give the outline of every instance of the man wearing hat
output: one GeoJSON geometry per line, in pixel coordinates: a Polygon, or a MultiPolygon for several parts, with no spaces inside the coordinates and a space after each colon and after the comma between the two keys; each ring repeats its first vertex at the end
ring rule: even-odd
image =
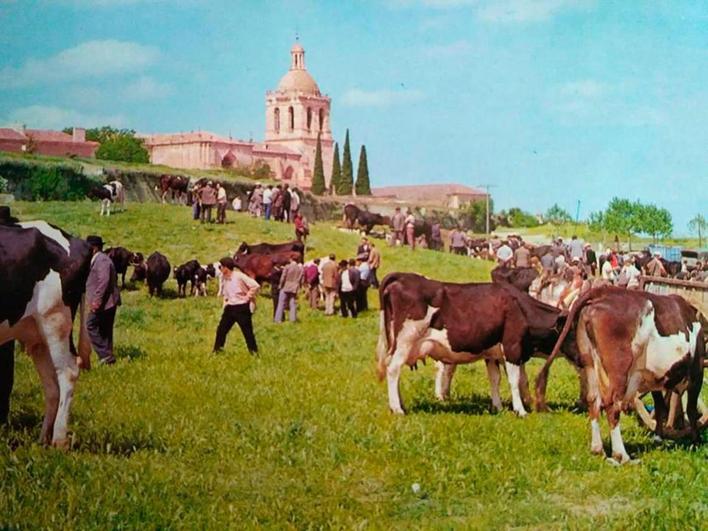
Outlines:
{"type": "Polygon", "coordinates": [[[110,258],[102,252],[104,242],[100,236],[90,235],[86,240],[92,251],[91,267],[86,284],[86,302],[90,311],[86,324],[93,347],[103,364],[112,364],[116,362],[113,352],[113,330],[116,311],[121,302],[116,273],[114,265],[110,258]]]}
{"type": "MultiPolygon", "coordinates": [[[[9,413],[10,397],[14,382],[14,341],[9,341],[0,345],[0,425],[7,423],[9,413]]],[[[0,225],[11,225],[19,222],[19,220],[11,215],[10,207],[6,206],[0,206],[0,225]]]]}

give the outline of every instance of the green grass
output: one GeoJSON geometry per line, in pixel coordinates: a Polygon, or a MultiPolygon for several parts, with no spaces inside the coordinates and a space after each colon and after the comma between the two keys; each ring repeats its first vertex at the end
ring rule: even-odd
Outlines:
{"type": "MultiPolygon", "coordinates": [[[[388,414],[385,386],[375,379],[374,351],[379,324],[375,310],[356,320],[324,317],[301,306],[301,323],[272,324],[270,300],[260,299],[254,325],[262,356],[251,359],[237,330],[232,331],[223,355],[209,354],[221,306],[213,296],[197,299],[150,299],[143,286],[124,292],[116,329],[118,364],[82,374],[76,392],[71,427],[74,434],[73,450],[64,453],[36,445],[42,416],[42,394],[35,371],[28,357],[19,354],[10,430],[0,431],[0,527],[91,529],[136,528],[456,528],[545,527],[646,529],[651,528],[701,528],[708,517],[708,445],[696,448],[674,443],[655,444],[632,416],[623,417],[623,433],[631,455],[643,459],[639,465],[617,468],[590,454],[588,418],[569,409],[577,394],[576,379],[566,363],[558,362],[549,385],[549,398],[556,412],[519,419],[509,412],[491,414],[485,370],[481,363],[458,370],[450,404],[438,404],[433,397],[433,366],[402,374],[402,394],[410,412],[404,419],[388,414]]],[[[232,251],[240,241],[284,240],[292,237],[292,227],[232,214],[227,226],[204,226],[191,222],[188,208],[154,204],[130,204],[128,212],[101,219],[92,203],[14,203],[13,210],[22,218],[44,218],[78,235],[101,234],[109,245],[120,244],[147,254],[158,248],[176,265],[194,257],[210,262],[232,251]]],[[[486,280],[489,265],[457,256],[383,247],[382,272],[411,269],[443,280],[486,280]]],[[[313,226],[308,256],[353,256],[359,238],[319,223],[313,226]]],[[[501,389],[508,410],[510,397],[505,380],[501,389]]],[[[534,376],[541,364],[534,360],[529,371],[534,376]]],[[[168,280],[169,294],[177,290],[173,279],[168,280]]],[[[379,306],[372,290],[371,307],[379,306]]]]}

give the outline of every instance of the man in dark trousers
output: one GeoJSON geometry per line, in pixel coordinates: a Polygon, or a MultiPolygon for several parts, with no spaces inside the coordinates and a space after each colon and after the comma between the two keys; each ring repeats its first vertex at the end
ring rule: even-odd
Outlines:
{"type": "Polygon", "coordinates": [[[121,304],[121,300],[117,280],[117,275],[112,260],[102,252],[104,242],[100,236],[90,235],[86,240],[92,251],[91,267],[86,284],[86,302],[90,312],[86,322],[87,330],[94,349],[99,357],[102,364],[113,364],[116,360],[113,353],[113,329],[117,307],[121,304]]]}
{"type": "Polygon", "coordinates": [[[252,323],[252,312],[255,308],[255,298],[260,287],[258,283],[239,270],[231,257],[225,257],[220,260],[222,277],[219,295],[223,297],[223,313],[217,328],[213,352],[217,353],[223,349],[228,334],[234,324],[238,324],[243,334],[249,352],[253,355],[259,353],[252,323]]]}
{"type": "MultiPolygon", "coordinates": [[[[13,340],[0,345],[0,425],[7,423],[9,414],[10,398],[14,382],[14,350],[15,344],[13,340]]],[[[12,225],[20,221],[11,215],[10,207],[4,206],[0,206],[0,225],[12,225]]]]}

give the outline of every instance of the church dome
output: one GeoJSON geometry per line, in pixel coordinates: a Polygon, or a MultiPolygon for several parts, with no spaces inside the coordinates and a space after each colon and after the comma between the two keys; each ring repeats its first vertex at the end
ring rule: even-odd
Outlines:
{"type": "Polygon", "coordinates": [[[320,91],[318,85],[309,73],[303,69],[294,69],[287,72],[281,79],[278,86],[278,91],[293,92],[301,92],[319,95],[320,91]]]}

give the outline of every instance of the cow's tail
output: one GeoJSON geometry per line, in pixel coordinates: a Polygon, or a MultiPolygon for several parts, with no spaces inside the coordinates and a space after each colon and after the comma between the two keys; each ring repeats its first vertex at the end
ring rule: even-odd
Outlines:
{"type": "Polygon", "coordinates": [[[81,299],[79,310],[79,320],[80,322],[78,347],[79,365],[80,369],[89,370],[90,366],[91,344],[86,324],[87,316],[87,310],[88,312],[85,293],[81,299]]]}
{"type": "Polygon", "coordinates": [[[389,287],[398,277],[393,273],[386,276],[382,281],[379,288],[380,310],[380,319],[379,336],[377,344],[377,374],[380,381],[384,379],[386,372],[386,368],[395,349],[395,337],[393,337],[390,325],[392,321],[392,312],[389,287]]]}
{"type": "Polygon", "coordinates": [[[548,357],[542,369],[536,379],[535,389],[536,395],[536,406],[537,410],[541,411],[546,409],[545,396],[546,385],[551,365],[559,353],[582,308],[584,308],[595,294],[595,290],[591,290],[577,300],[570,310],[563,328],[550,355],[548,357]]]}

